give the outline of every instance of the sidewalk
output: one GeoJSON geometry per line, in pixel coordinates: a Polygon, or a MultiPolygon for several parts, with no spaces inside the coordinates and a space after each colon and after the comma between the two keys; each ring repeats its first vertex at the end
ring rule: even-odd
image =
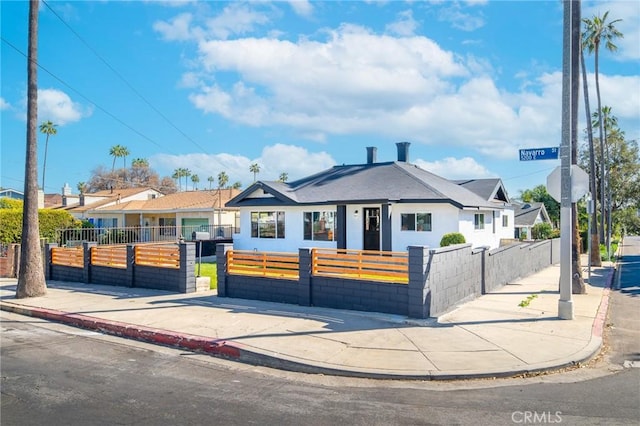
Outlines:
{"type": "Polygon", "coordinates": [[[599,351],[614,268],[610,264],[593,270],[586,295],[573,295],[575,320],[557,319],[560,266],[556,265],[506,286],[500,290],[464,304],[437,319],[413,320],[403,316],[300,306],[229,298],[217,298],[215,291],[187,294],[176,294],[153,290],[49,281],[46,296],[32,299],[14,299],[16,280],[0,279],[0,309],[149,342],[196,350],[243,362],[302,372],[377,378],[398,378],[434,380],[511,376],[529,372],[552,370],[588,360],[599,351]],[[517,306],[530,295],[536,295],[526,307],[517,306]]]}

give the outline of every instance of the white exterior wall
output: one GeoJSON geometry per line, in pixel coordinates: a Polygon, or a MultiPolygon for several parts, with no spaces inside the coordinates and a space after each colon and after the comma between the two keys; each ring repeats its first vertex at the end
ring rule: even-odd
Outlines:
{"type": "Polygon", "coordinates": [[[240,224],[241,232],[233,236],[234,244],[234,248],[238,250],[250,250],[280,252],[297,252],[299,248],[306,247],[313,247],[334,248],[338,247],[336,241],[312,241],[303,239],[303,213],[314,211],[336,211],[338,207],[334,206],[307,206],[280,208],[261,207],[243,208],[240,212],[240,224]],[[255,238],[251,237],[251,211],[285,211],[285,238],[255,238]]]}
{"type": "MultiPolygon", "coordinates": [[[[495,233],[494,230],[494,218],[493,211],[473,210],[466,210],[460,212],[460,231],[464,236],[467,243],[471,243],[473,247],[486,246],[493,248],[499,247],[501,235],[508,235],[502,228],[501,216],[496,211],[495,233]],[[474,218],[475,214],[484,214],[484,229],[476,231],[474,218]]],[[[508,228],[512,230],[510,235],[513,235],[513,225],[508,228]]],[[[511,237],[502,237],[505,238],[513,238],[511,237]]]]}
{"type": "Polygon", "coordinates": [[[404,204],[395,204],[391,206],[392,226],[392,251],[406,251],[408,246],[413,245],[423,245],[431,248],[435,248],[439,247],[442,236],[447,233],[458,231],[458,218],[459,210],[450,204],[436,204],[426,205],[404,204]],[[432,231],[406,231],[401,229],[401,214],[406,213],[431,213],[432,231]]]}

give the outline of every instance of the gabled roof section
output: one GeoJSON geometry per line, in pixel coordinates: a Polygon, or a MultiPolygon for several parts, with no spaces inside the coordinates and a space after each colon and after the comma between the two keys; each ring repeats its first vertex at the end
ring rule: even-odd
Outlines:
{"type": "Polygon", "coordinates": [[[450,203],[460,208],[475,208],[496,209],[495,205],[471,191],[451,181],[435,175],[412,164],[400,161],[396,162],[375,163],[335,166],[330,169],[290,183],[274,182],[257,182],[228,203],[228,206],[240,207],[245,206],[309,205],[326,204],[350,204],[368,202],[450,203]],[[274,198],[255,197],[257,187],[261,188],[274,198]]]}
{"type": "Polygon", "coordinates": [[[455,180],[453,182],[477,194],[487,201],[491,201],[505,203],[510,203],[510,201],[505,188],[500,178],[485,178],[483,179],[477,179],[455,180]]]}
{"type": "Polygon", "coordinates": [[[514,203],[514,222],[516,227],[530,226],[534,226],[539,215],[542,216],[542,221],[549,223],[551,222],[545,206],[542,202],[528,202],[524,203],[514,203]]]}

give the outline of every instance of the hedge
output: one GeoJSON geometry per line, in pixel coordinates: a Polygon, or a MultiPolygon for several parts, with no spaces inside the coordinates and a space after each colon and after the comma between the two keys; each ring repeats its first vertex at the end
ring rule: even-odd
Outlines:
{"type": "MultiPolygon", "coordinates": [[[[66,211],[46,209],[39,209],[40,236],[50,242],[56,241],[56,231],[60,229],[74,227],[80,227],[81,222],[73,218],[71,214],[66,211]]],[[[14,208],[2,208],[0,212],[0,243],[4,244],[21,243],[23,209],[14,208]]]]}

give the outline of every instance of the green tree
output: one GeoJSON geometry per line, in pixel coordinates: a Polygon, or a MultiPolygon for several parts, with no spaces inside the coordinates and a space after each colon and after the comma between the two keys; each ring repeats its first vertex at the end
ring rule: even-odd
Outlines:
{"type": "Polygon", "coordinates": [[[538,185],[532,189],[528,189],[521,192],[520,199],[524,202],[541,202],[544,204],[551,221],[557,226],[560,219],[560,204],[548,193],[545,185],[538,185]]]}
{"type": "Polygon", "coordinates": [[[191,177],[191,180],[193,184],[194,189],[198,190],[197,189],[197,185],[200,181],[199,176],[197,174],[193,174],[191,177]]]}
{"type": "Polygon", "coordinates": [[[39,128],[40,132],[46,135],[45,146],[44,158],[43,165],[42,190],[45,191],[45,178],[47,157],[48,149],[48,145],[49,137],[57,134],[57,128],[56,130],[57,125],[50,121],[46,121],[41,124],[39,128]]]}
{"type": "Polygon", "coordinates": [[[229,179],[228,175],[223,171],[218,174],[218,188],[219,190],[224,188],[227,186],[229,179]]]}
{"type": "Polygon", "coordinates": [[[77,188],[80,194],[83,194],[86,190],[86,182],[82,181],[77,183],[77,188]]]}
{"type": "Polygon", "coordinates": [[[191,170],[187,168],[182,168],[182,175],[185,179],[185,191],[188,191],[188,183],[187,178],[189,178],[192,174],[191,170]]]}
{"type": "Polygon", "coordinates": [[[27,114],[24,205],[22,219],[22,235],[20,269],[16,291],[16,298],[35,297],[46,294],[46,285],[40,243],[40,235],[38,211],[37,147],[37,93],[38,89],[37,74],[38,57],[37,53],[38,37],[38,20],[39,0],[31,0],[29,4],[27,69],[27,114]]]}
{"type": "MultiPolygon", "coordinates": [[[[583,37],[583,46],[585,46],[590,54],[594,52],[594,69],[597,104],[597,111],[602,111],[601,95],[599,83],[599,53],[601,45],[603,41],[606,49],[612,52],[616,52],[617,48],[613,41],[617,38],[622,38],[623,34],[615,28],[615,24],[622,20],[619,19],[607,22],[609,10],[601,17],[595,14],[591,20],[587,18],[583,19],[584,26],[583,37]]],[[[600,220],[599,237],[600,241],[604,241],[604,220],[605,216],[604,211],[605,201],[604,180],[602,180],[600,187],[600,205],[601,211],[600,220]]],[[[603,135],[604,129],[602,121],[600,121],[599,125],[600,157],[604,159],[604,146],[605,140],[603,135]]],[[[601,177],[605,176],[604,162],[601,162],[601,177]]],[[[602,113],[598,116],[602,119],[602,113]]]]}
{"type": "Polygon", "coordinates": [[[279,181],[284,183],[285,182],[288,180],[288,173],[284,172],[282,172],[279,176],[279,181]]]}
{"type": "Polygon", "coordinates": [[[211,190],[213,182],[215,181],[215,178],[213,176],[209,176],[207,179],[207,180],[209,183],[209,190],[211,190]]]}
{"type": "Polygon", "coordinates": [[[255,183],[257,175],[260,171],[260,167],[258,163],[252,163],[250,167],[250,172],[254,173],[253,174],[253,180],[255,183]]]}
{"type": "Polygon", "coordinates": [[[128,149],[124,146],[118,144],[111,147],[109,152],[110,156],[113,156],[112,171],[112,173],[115,169],[115,163],[117,158],[125,158],[125,162],[126,160],[126,156],[130,154],[129,153],[128,149]]]}

